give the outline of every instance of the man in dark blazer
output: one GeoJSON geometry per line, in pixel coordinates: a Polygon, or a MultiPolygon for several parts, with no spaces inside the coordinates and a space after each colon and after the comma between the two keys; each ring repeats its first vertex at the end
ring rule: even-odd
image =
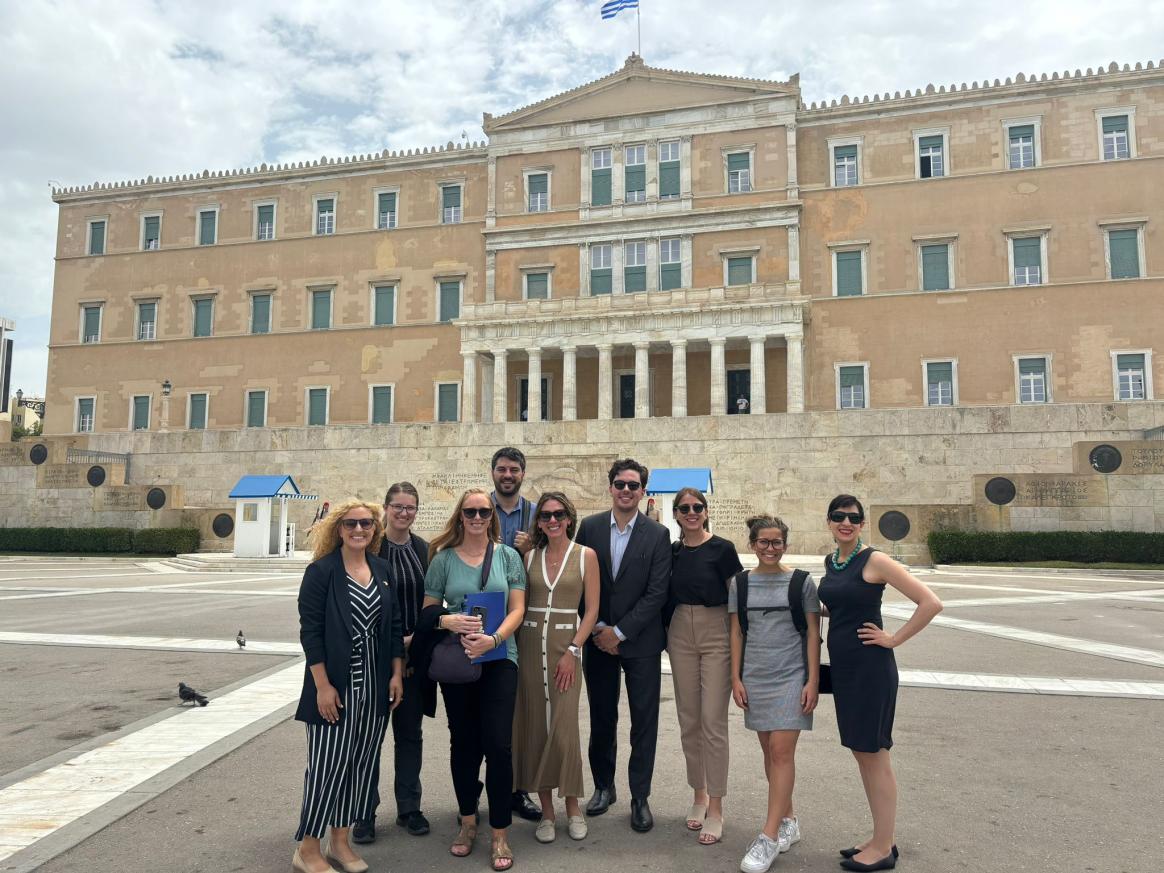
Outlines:
{"type": "Polygon", "coordinates": [[[662,614],[668,598],[671,552],[667,529],[637,510],[648,481],[648,469],[632,459],[617,460],[608,472],[612,509],[587,517],[580,526],[576,542],[593,548],[598,553],[600,568],[599,624],[584,648],[583,670],[587,686],[590,716],[589,759],[595,790],[587,806],[587,815],[602,815],[617,798],[614,786],[620,674],[625,674],[631,720],[629,776],[631,795],[631,828],[642,833],[651,829],[654,821],[648,804],[657,742],[661,673],[661,656],[666,640],[662,614]]]}

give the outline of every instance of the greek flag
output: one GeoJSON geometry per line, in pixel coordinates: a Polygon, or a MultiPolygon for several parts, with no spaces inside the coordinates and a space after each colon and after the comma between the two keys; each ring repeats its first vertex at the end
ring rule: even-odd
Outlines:
{"type": "Polygon", "coordinates": [[[601,16],[603,20],[615,17],[618,12],[627,9],[638,9],[638,0],[608,0],[601,6],[601,16]]]}

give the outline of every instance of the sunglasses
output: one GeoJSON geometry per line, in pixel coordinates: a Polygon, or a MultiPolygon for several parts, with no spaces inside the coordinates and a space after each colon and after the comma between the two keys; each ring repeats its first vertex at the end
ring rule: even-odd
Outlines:
{"type": "Polygon", "coordinates": [[[860,524],[864,521],[862,513],[856,512],[847,512],[838,510],[829,513],[828,517],[831,522],[836,523],[841,523],[847,520],[853,524],[860,524]]]}
{"type": "Polygon", "coordinates": [[[367,530],[373,528],[375,523],[373,519],[369,518],[361,518],[357,519],[345,518],[340,521],[344,528],[350,531],[354,530],[358,527],[363,530],[367,530]]]}
{"type": "Polygon", "coordinates": [[[415,506],[396,503],[388,504],[388,508],[394,512],[400,514],[415,514],[419,508],[415,506]]]}
{"type": "Polygon", "coordinates": [[[642,487],[642,483],[635,481],[631,481],[617,480],[612,483],[612,487],[616,490],[620,491],[629,489],[631,491],[639,491],[642,487]]]}
{"type": "Polygon", "coordinates": [[[467,519],[479,518],[483,519],[487,519],[491,517],[493,512],[493,507],[481,507],[477,508],[469,507],[463,507],[461,511],[463,516],[467,519]]]}
{"type": "Polygon", "coordinates": [[[547,522],[552,519],[554,520],[561,521],[568,518],[568,512],[563,509],[550,511],[543,510],[538,512],[538,517],[539,521],[547,522]]]}
{"type": "Polygon", "coordinates": [[[676,507],[677,512],[684,515],[691,514],[700,515],[707,507],[701,503],[695,503],[693,504],[681,504],[676,507]]]}
{"type": "Polygon", "coordinates": [[[781,539],[768,539],[760,538],[755,541],[755,545],[759,550],[776,549],[782,549],[786,543],[781,539]]]}

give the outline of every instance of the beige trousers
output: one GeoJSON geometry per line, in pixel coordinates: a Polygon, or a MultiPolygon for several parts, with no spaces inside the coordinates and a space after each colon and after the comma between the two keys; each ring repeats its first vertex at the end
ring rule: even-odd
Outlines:
{"type": "Polygon", "coordinates": [[[670,661],[683,750],[686,760],[688,784],[695,790],[706,790],[711,797],[726,796],[729,761],[728,734],[728,709],[731,696],[729,622],[726,606],[713,607],[678,605],[669,627],[667,648],[670,661]]]}

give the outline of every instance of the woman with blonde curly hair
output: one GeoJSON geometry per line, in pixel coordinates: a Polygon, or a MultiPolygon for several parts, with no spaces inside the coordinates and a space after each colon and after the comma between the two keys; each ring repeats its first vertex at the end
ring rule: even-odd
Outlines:
{"type": "Polygon", "coordinates": [[[309,753],[293,868],[300,873],[324,873],[334,866],[348,873],[362,873],[369,868],[348,843],[351,823],[371,815],[375,789],[372,778],[377,752],[383,739],[389,711],[399,705],[403,695],[403,645],[401,621],[386,562],[375,555],[383,535],[380,507],[354,498],[338,504],[314,526],[309,537],[314,559],[305,571],[299,594],[300,638],[307,664],[296,719],[306,723],[309,753]],[[327,827],[332,830],[326,851],[320,845],[327,827]]]}

